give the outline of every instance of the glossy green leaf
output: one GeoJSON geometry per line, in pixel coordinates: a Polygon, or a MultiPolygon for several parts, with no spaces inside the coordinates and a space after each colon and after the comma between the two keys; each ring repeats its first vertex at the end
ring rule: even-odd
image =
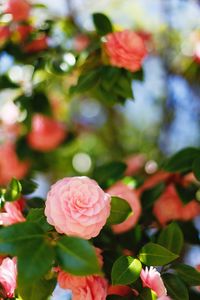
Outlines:
{"type": "Polygon", "coordinates": [[[94,13],[93,16],[93,20],[96,30],[99,35],[107,35],[105,34],[109,33],[113,31],[112,24],[107,16],[101,13],[94,13]]]}
{"type": "Polygon", "coordinates": [[[148,288],[144,288],[144,290],[143,288],[138,298],[136,299],[141,300],[155,300],[157,299],[156,295],[152,290],[148,288]]]}
{"type": "Polygon", "coordinates": [[[135,282],[139,277],[141,272],[142,266],[141,262],[137,259],[134,258],[130,256],[121,256],[120,258],[116,260],[112,268],[111,276],[113,285],[126,285],[135,282]]]}
{"type": "Polygon", "coordinates": [[[113,196],[111,199],[111,210],[109,218],[107,220],[107,224],[112,225],[121,223],[127,219],[130,215],[134,213],[131,208],[127,201],[119,197],[117,197],[113,196]]]}
{"type": "Polygon", "coordinates": [[[53,229],[53,227],[49,224],[48,223],[45,215],[44,214],[44,208],[32,208],[32,210],[31,208],[27,217],[27,221],[34,222],[36,222],[44,231],[48,231],[53,229]]]}
{"type": "Polygon", "coordinates": [[[36,281],[40,279],[53,267],[53,263],[55,256],[54,248],[53,247],[48,241],[49,240],[41,239],[35,239],[27,241],[25,245],[21,245],[21,249],[22,248],[18,257],[17,263],[18,267],[18,274],[19,280],[20,280],[25,283],[24,284],[36,281]]]}
{"type": "Polygon", "coordinates": [[[192,170],[196,178],[196,179],[200,181],[200,154],[199,157],[195,159],[192,166],[192,170]]]}
{"type": "Polygon", "coordinates": [[[41,279],[41,280],[24,284],[24,282],[19,280],[17,286],[20,297],[24,300],[47,300],[50,295],[52,295],[52,293],[56,285],[57,281],[54,279],[49,280],[41,279]]]}
{"type": "Polygon", "coordinates": [[[184,241],[184,237],[182,232],[178,224],[176,223],[172,223],[162,230],[158,238],[158,244],[166,248],[172,252],[179,255],[182,249],[184,241]]]}
{"type": "Polygon", "coordinates": [[[23,195],[27,195],[32,193],[37,189],[38,185],[34,180],[30,179],[24,179],[20,180],[20,181],[22,188],[22,193],[23,195]]]}
{"type": "Polygon", "coordinates": [[[95,252],[94,247],[87,241],[80,238],[73,237],[69,237],[65,236],[58,240],[56,247],[57,258],[61,267],[68,272],[77,275],[81,275],[81,276],[85,275],[96,274],[100,273],[100,269],[95,252]]]}
{"type": "Polygon", "coordinates": [[[179,277],[173,274],[164,274],[162,277],[164,281],[165,286],[167,290],[168,295],[174,300],[189,300],[189,297],[188,290],[184,284],[179,277]]]}
{"type": "Polygon", "coordinates": [[[200,286],[200,272],[198,271],[194,268],[188,265],[184,264],[178,264],[173,267],[176,270],[177,274],[187,285],[192,286],[200,286]]]}
{"type": "Polygon", "coordinates": [[[141,261],[143,263],[148,266],[162,266],[167,264],[173,261],[179,257],[179,256],[173,253],[164,247],[157,244],[152,243],[148,243],[141,249],[139,254],[139,258],[141,261]]]}
{"type": "Polygon", "coordinates": [[[200,150],[195,148],[189,147],[190,148],[186,148],[173,155],[172,157],[168,159],[164,166],[164,168],[166,171],[173,172],[182,172],[191,171],[194,160],[200,156],[200,150]]]}
{"type": "Polygon", "coordinates": [[[6,201],[10,201],[11,202],[16,200],[20,198],[22,189],[22,187],[20,183],[17,179],[13,178],[10,182],[6,190],[6,194],[5,192],[4,197],[6,201]]]}
{"type": "Polygon", "coordinates": [[[34,240],[38,240],[38,243],[42,242],[44,234],[43,230],[36,224],[35,223],[23,222],[24,223],[19,223],[5,227],[0,230],[0,253],[9,254],[14,256],[19,254],[24,251],[24,247],[30,242],[34,240]]]}

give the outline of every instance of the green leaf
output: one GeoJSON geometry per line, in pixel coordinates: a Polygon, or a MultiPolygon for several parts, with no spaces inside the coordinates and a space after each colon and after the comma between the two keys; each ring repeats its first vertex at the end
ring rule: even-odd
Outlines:
{"type": "Polygon", "coordinates": [[[165,184],[164,183],[160,183],[158,184],[152,188],[145,190],[142,194],[141,200],[143,209],[149,209],[160,196],[163,192],[165,188],[165,184]]]}
{"type": "Polygon", "coordinates": [[[56,247],[57,258],[61,267],[66,271],[75,275],[79,275],[81,276],[100,273],[100,269],[95,252],[94,247],[87,241],[80,238],[73,237],[69,237],[65,236],[58,240],[56,247]]]}
{"type": "Polygon", "coordinates": [[[101,68],[97,69],[96,69],[89,72],[84,72],[86,73],[81,74],[76,85],[74,86],[72,86],[71,90],[72,94],[74,92],[80,93],[85,92],[93,88],[98,82],[100,78],[100,74],[101,68]]]}
{"type": "Polygon", "coordinates": [[[95,13],[91,16],[93,17],[93,22],[95,26],[96,30],[99,35],[105,35],[113,31],[112,24],[107,16],[101,13],[95,13]]]}
{"type": "Polygon", "coordinates": [[[178,258],[179,256],[173,253],[167,249],[157,244],[152,243],[148,243],[143,247],[142,248],[139,254],[139,258],[141,261],[143,263],[148,266],[162,266],[167,264],[178,258]]]}
{"type": "Polygon", "coordinates": [[[158,244],[166,248],[172,252],[179,255],[182,249],[184,241],[184,237],[182,232],[180,228],[177,223],[172,223],[162,230],[158,238],[158,244]]]}
{"type": "Polygon", "coordinates": [[[176,190],[182,202],[185,204],[189,203],[190,201],[195,199],[196,193],[198,189],[198,187],[196,185],[192,184],[186,187],[183,186],[179,184],[175,184],[176,190]]]}
{"type": "Polygon", "coordinates": [[[17,179],[13,178],[10,182],[6,190],[6,194],[5,192],[4,197],[6,201],[10,201],[11,202],[16,200],[19,199],[21,194],[22,188],[20,183],[17,179]]]}
{"type": "Polygon", "coordinates": [[[200,157],[199,157],[195,159],[192,166],[192,170],[196,178],[196,179],[200,181],[200,157]]]}
{"type": "Polygon", "coordinates": [[[126,285],[135,282],[139,277],[141,272],[142,266],[141,262],[137,259],[132,258],[134,257],[128,256],[121,256],[120,258],[116,260],[112,268],[111,276],[113,285],[126,285]]]}
{"type": "Polygon", "coordinates": [[[41,280],[30,283],[31,282],[24,284],[24,282],[19,280],[17,285],[19,294],[23,300],[47,300],[50,295],[52,295],[52,293],[55,288],[56,284],[56,280],[54,279],[49,280],[41,279],[41,280]]]}
{"type": "Polygon", "coordinates": [[[178,264],[173,267],[177,273],[177,274],[181,280],[182,279],[187,285],[192,286],[199,286],[200,284],[200,272],[198,271],[194,268],[188,265],[184,264],[178,264]]]}
{"type": "Polygon", "coordinates": [[[188,290],[184,284],[179,278],[179,277],[173,274],[164,274],[162,277],[163,280],[169,296],[174,300],[189,300],[188,290]]]}
{"type": "Polygon", "coordinates": [[[53,261],[55,257],[55,254],[53,246],[52,247],[48,241],[48,240],[43,239],[39,240],[40,239],[34,239],[34,240],[26,242],[26,245],[21,246],[21,250],[19,256],[18,254],[18,259],[17,263],[18,267],[18,276],[21,281],[25,283],[24,284],[36,281],[42,278],[53,266],[53,261]]]}
{"type": "Polygon", "coordinates": [[[200,150],[196,148],[188,147],[190,148],[186,148],[173,155],[172,157],[168,159],[164,166],[164,168],[166,171],[173,172],[184,172],[191,171],[194,160],[200,156],[200,150]]]}
{"type": "Polygon", "coordinates": [[[19,223],[9,226],[5,227],[0,230],[0,253],[9,254],[15,256],[15,255],[19,255],[23,249],[22,245],[24,246],[30,241],[35,240],[42,241],[44,232],[43,231],[38,225],[34,223],[24,222],[23,223],[19,223]]]}
{"type": "Polygon", "coordinates": [[[23,195],[27,195],[32,193],[37,189],[38,185],[34,180],[30,179],[24,179],[20,180],[20,181],[22,188],[22,193],[23,195]]]}
{"type": "Polygon", "coordinates": [[[121,198],[114,196],[111,199],[111,210],[109,218],[107,220],[107,224],[112,225],[121,223],[127,219],[133,212],[128,202],[125,200],[121,198]]]}
{"type": "Polygon", "coordinates": [[[148,288],[144,288],[143,290],[142,288],[142,291],[139,296],[140,297],[136,299],[140,300],[155,300],[157,299],[156,295],[152,290],[148,288]]]}
{"type": "Polygon", "coordinates": [[[127,166],[125,163],[116,161],[112,161],[114,162],[107,163],[101,166],[95,168],[94,172],[93,173],[93,177],[103,188],[107,187],[112,184],[119,179],[123,177],[125,171],[127,166]]]}
{"type": "Polygon", "coordinates": [[[27,221],[34,222],[35,222],[45,231],[49,231],[53,229],[53,227],[48,223],[45,215],[44,214],[44,208],[32,208],[32,210],[31,208],[27,217],[27,221]]]}

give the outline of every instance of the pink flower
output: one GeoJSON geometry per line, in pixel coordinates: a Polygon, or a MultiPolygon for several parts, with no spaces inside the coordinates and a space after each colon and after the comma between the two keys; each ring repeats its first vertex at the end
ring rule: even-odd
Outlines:
{"type": "Polygon", "coordinates": [[[0,26],[0,46],[4,44],[8,39],[10,36],[10,30],[8,26],[0,26]]]}
{"type": "Polygon", "coordinates": [[[83,34],[80,34],[76,36],[74,40],[74,47],[75,51],[80,52],[84,50],[89,45],[90,41],[89,37],[87,35],[83,34]]]}
{"type": "Polygon", "coordinates": [[[94,275],[95,276],[84,276],[86,277],[80,276],[75,276],[70,274],[63,271],[60,271],[58,275],[58,282],[61,288],[66,289],[70,289],[72,292],[72,299],[75,300],[105,300],[107,295],[107,289],[108,285],[106,279],[102,277],[94,275]]]}
{"type": "Polygon", "coordinates": [[[31,7],[29,3],[25,0],[8,0],[6,4],[5,11],[3,12],[11,14],[12,16],[13,21],[22,21],[26,20],[29,16],[31,7]]]}
{"type": "Polygon", "coordinates": [[[19,222],[23,222],[26,221],[26,220],[23,215],[21,211],[20,203],[17,201],[13,202],[6,202],[4,206],[4,212],[0,212],[0,225],[2,225],[6,226],[14,224],[19,222]]]}
{"type": "Polygon", "coordinates": [[[42,51],[47,49],[48,45],[47,39],[48,40],[46,35],[42,34],[41,35],[27,44],[26,45],[24,48],[24,51],[28,53],[34,53],[42,51]]]}
{"type": "Polygon", "coordinates": [[[161,296],[163,297],[160,297],[156,300],[173,300],[168,296],[161,296]]]}
{"type": "Polygon", "coordinates": [[[3,288],[3,293],[5,294],[5,298],[13,298],[16,287],[17,268],[16,265],[16,258],[11,259],[9,258],[4,258],[0,266],[0,283],[3,288]]]}
{"type": "Polygon", "coordinates": [[[116,184],[109,188],[108,193],[113,196],[117,196],[122,198],[127,201],[130,205],[134,213],[123,222],[121,224],[113,225],[112,228],[115,233],[122,233],[127,231],[133,227],[137,222],[140,216],[141,212],[141,207],[139,199],[135,191],[131,189],[125,184],[121,182],[117,182],[116,184]]]}
{"type": "Polygon", "coordinates": [[[145,270],[142,270],[140,275],[143,285],[143,287],[147,287],[154,291],[158,297],[161,297],[166,296],[166,289],[164,285],[163,281],[160,275],[160,274],[155,268],[151,267],[148,269],[146,266],[145,270]]]}
{"type": "Polygon", "coordinates": [[[145,163],[145,156],[142,154],[135,154],[137,155],[133,155],[127,158],[125,162],[126,162],[127,166],[127,168],[125,172],[125,175],[128,176],[134,175],[136,173],[141,170],[142,166],[143,167],[145,163]]]}
{"type": "Polygon", "coordinates": [[[44,152],[50,151],[56,148],[61,143],[62,143],[66,136],[66,131],[63,125],[59,122],[49,117],[40,114],[36,114],[33,118],[32,123],[32,127],[31,131],[28,135],[28,142],[31,147],[36,150],[44,152]]]}
{"type": "Polygon", "coordinates": [[[95,181],[87,177],[70,177],[59,180],[52,186],[47,196],[45,214],[49,223],[54,226],[59,233],[65,233],[66,235],[82,237],[82,238],[89,239],[98,235],[100,231],[105,224],[110,212],[110,196],[103,191],[95,181]]]}
{"type": "Polygon", "coordinates": [[[18,179],[19,179],[23,178],[26,174],[28,170],[30,164],[26,161],[20,161],[17,156],[15,150],[15,146],[14,144],[10,142],[3,143],[5,144],[0,145],[0,184],[3,185],[7,184],[14,176],[18,179]]]}
{"type": "Polygon", "coordinates": [[[127,296],[133,294],[132,290],[129,286],[117,285],[114,286],[110,285],[108,289],[108,295],[112,295],[127,296]]]}
{"type": "Polygon", "coordinates": [[[103,46],[112,66],[118,67],[120,68],[124,68],[132,72],[138,71],[141,67],[143,61],[147,53],[143,39],[136,33],[132,31],[128,30],[123,30],[125,31],[110,33],[105,38],[106,40],[103,46]]]}
{"type": "Polygon", "coordinates": [[[183,203],[179,197],[176,191],[174,184],[169,184],[164,192],[155,203],[154,205],[153,212],[156,217],[162,226],[163,225],[164,225],[168,222],[174,220],[179,220],[188,221],[200,214],[200,205],[194,200],[185,205],[183,203]]]}

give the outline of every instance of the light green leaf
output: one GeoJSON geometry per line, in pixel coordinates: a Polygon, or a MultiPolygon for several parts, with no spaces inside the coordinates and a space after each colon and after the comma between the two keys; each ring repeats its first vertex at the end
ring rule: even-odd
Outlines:
{"type": "Polygon", "coordinates": [[[112,284],[115,285],[126,285],[134,282],[139,278],[142,267],[142,265],[140,261],[130,256],[123,256],[118,259],[115,262],[112,268],[111,276],[112,278],[112,284]]]}
{"type": "Polygon", "coordinates": [[[139,258],[141,261],[143,263],[148,266],[162,266],[167,264],[178,258],[179,256],[173,253],[167,249],[157,244],[152,243],[148,243],[142,248],[139,254],[139,258]]]}
{"type": "Polygon", "coordinates": [[[87,241],[80,238],[73,237],[69,237],[65,236],[58,240],[56,247],[57,258],[61,267],[68,272],[73,274],[82,276],[86,275],[95,274],[100,274],[100,269],[95,252],[94,247],[87,241]]]}
{"type": "Polygon", "coordinates": [[[134,213],[131,208],[127,201],[121,198],[113,196],[111,199],[111,210],[109,218],[107,220],[107,224],[117,224],[121,223],[127,219],[132,213],[134,213]]]}
{"type": "Polygon", "coordinates": [[[180,228],[176,222],[172,223],[162,230],[158,238],[158,244],[166,248],[172,252],[179,255],[182,249],[184,241],[184,237],[182,232],[180,228]]]}

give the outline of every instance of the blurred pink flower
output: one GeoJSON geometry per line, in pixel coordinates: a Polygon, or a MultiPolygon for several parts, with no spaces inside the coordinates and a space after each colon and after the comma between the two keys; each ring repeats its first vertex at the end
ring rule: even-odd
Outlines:
{"type": "Polygon", "coordinates": [[[111,295],[127,296],[133,294],[132,291],[132,290],[129,286],[117,285],[114,286],[110,285],[108,289],[108,293],[106,294],[111,295]]]}
{"type": "Polygon", "coordinates": [[[154,205],[153,212],[156,217],[162,226],[163,225],[164,225],[168,222],[174,220],[179,220],[188,221],[192,219],[200,214],[200,205],[194,200],[184,205],[177,193],[174,184],[169,184],[171,185],[168,185],[164,192],[155,203],[154,205]]]}
{"type": "Polygon", "coordinates": [[[26,161],[21,161],[19,160],[15,151],[15,146],[14,144],[10,142],[3,143],[5,144],[0,145],[0,184],[3,185],[7,184],[13,177],[20,179],[24,177],[28,171],[29,167],[29,163],[26,161]]]}
{"type": "Polygon", "coordinates": [[[167,292],[160,274],[155,268],[151,267],[148,270],[147,266],[144,271],[143,268],[140,275],[143,285],[143,287],[147,287],[154,291],[158,297],[165,297],[167,292]]]}
{"type": "Polygon", "coordinates": [[[127,158],[125,161],[127,165],[127,170],[126,168],[125,174],[126,176],[130,176],[135,174],[139,171],[141,170],[145,163],[145,159],[146,160],[144,155],[142,154],[135,154],[137,155],[133,155],[127,158]]]}
{"type": "Polygon", "coordinates": [[[29,134],[28,135],[28,142],[30,146],[34,149],[39,151],[46,152],[53,150],[62,143],[66,136],[66,131],[64,125],[59,122],[49,117],[40,114],[36,114],[33,118],[32,123],[32,128],[29,134]]]}
{"type": "Polygon", "coordinates": [[[80,52],[84,50],[89,45],[90,41],[89,37],[87,35],[83,34],[77,34],[79,35],[75,36],[74,41],[74,47],[75,51],[80,52]]]}
{"type": "Polygon", "coordinates": [[[6,226],[14,224],[19,222],[23,222],[26,221],[26,220],[23,215],[21,211],[21,207],[19,202],[17,201],[13,202],[6,202],[4,206],[4,211],[2,212],[0,212],[0,225],[6,226]]]}
{"type": "Polygon", "coordinates": [[[104,225],[110,213],[110,195],[104,192],[94,180],[84,176],[82,177],[70,177],[61,179],[53,185],[48,193],[46,203],[45,214],[49,223],[54,226],[59,233],[64,233],[68,235],[81,237],[87,239],[97,236],[104,225]]]}
{"type": "Polygon", "coordinates": [[[6,3],[5,9],[4,12],[7,13],[11,14],[12,16],[13,21],[25,21],[29,16],[31,7],[27,0],[8,0],[6,3]]]}
{"type": "Polygon", "coordinates": [[[70,274],[63,271],[60,271],[58,275],[58,282],[61,288],[66,289],[70,289],[72,292],[72,299],[75,300],[105,300],[107,295],[107,289],[108,285],[106,279],[102,277],[94,275],[95,276],[85,276],[87,277],[75,276],[70,274]]]}
{"type": "Polygon", "coordinates": [[[130,30],[125,30],[123,31],[111,33],[105,36],[105,41],[103,46],[108,57],[111,65],[117,67],[126,69],[132,72],[138,71],[141,67],[144,59],[147,54],[147,51],[143,39],[136,33],[130,30]]]}
{"type": "Polygon", "coordinates": [[[16,263],[16,258],[10,259],[12,258],[4,258],[0,266],[0,283],[3,288],[3,294],[5,294],[5,298],[13,298],[16,287],[17,268],[16,263]]]}
{"type": "Polygon", "coordinates": [[[109,188],[107,192],[111,195],[120,197],[128,202],[131,207],[134,213],[123,222],[121,224],[113,225],[112,228],[115,233],[122,233],[127,231],[133,227],[137,222],[141,214],[141,206],[140,201],[135,191],[130,188],[125,184],[121,182],[117,182],[117,183],[109,188]]]}

